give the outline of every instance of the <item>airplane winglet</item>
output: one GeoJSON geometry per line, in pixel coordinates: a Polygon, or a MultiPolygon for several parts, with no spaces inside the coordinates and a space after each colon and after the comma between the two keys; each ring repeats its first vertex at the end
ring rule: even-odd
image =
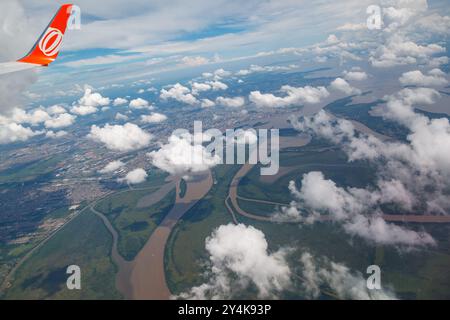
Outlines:
{"type": "Polygon", "coordinates": [[[72,4],[63,4],[40,37],[26,56],[16,61],[18,62],[27,63],[36,65],[47,66],[57,58],[63,39],[72,10],[72,4]]]}

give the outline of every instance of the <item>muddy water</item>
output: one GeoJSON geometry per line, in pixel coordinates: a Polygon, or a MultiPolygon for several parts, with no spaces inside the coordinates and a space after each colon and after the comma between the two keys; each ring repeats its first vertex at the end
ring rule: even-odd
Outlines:
{"type": "Polygon", "coordinates": [[[179,198],[179,183],[177,183],[177,196],[175,205],[157,229],[152,234],[147,243],[139,253],[133,262],[130,278],[130,282],[132,290],[131,294],[129,298],[142,300],[145,299],[169,299],[171,295],[166,283],[164,267],[164,252],[167,240],[173,227],[180,218],[199,200],[204,197],[213,185],[212,173],[210,171],[194,177],[187,184],[187,191],[183,198],[179,198]]]}
{"type": "Polygon", "coordinates": [[[145,245],[138,254],[133,261],[127,261],[118,253],[118,234],[106,216],[91,207],[92,211],[99,216],[113,237],[113,241],[111,257],[118,268],[116,276],[116,288],[121,292],[125,299],[169,299],[171,295],[166,283],[164,268],[164,251],[167,240],[173,227],[182,216],[199,200],[205,196],[213,185],[213,180],[211,172],[210,171],[194,175],[191,180],[187,181],[187,188],[186,193],[182,199],[179,195],[180,191],[180,179],[175,178],[155,192],[141,199],[138,203],[137,207],[149,207],[161,200],[176,186],[176,200],[174,206],[161,223],[152,234],[145,245]]]}
{"type": "Polygon", "coordinates": [[[133,264],[127,261],[119,254],[118,249],[118,234],[106,216],[101,213],[97,211],[91,206],[91,210],[101,218],[104,224],[111,234],[113,238],[113,245],[111,251],[111,256],[118,269],[116,276],[116,287],[122,295],[126,298],[130,297],[132,293],[131,285],[129,279],[131,272],[133,264]]]}

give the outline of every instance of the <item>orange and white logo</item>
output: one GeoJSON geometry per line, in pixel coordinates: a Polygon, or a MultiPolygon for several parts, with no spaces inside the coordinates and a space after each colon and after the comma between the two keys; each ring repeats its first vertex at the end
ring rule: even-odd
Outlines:
{"type": "Polygon", "coordinates": [[[39,42],[39,48],[45,56],[51,57],[58,53],[61,45],[62,44],[63,36],[62,32],[58,29],[49,27],[46,32],[39,42]]]}

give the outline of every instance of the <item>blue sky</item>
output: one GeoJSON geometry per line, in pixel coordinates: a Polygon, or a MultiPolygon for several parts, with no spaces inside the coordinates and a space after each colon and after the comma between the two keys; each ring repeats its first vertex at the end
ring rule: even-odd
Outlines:
{"type": "MultiPolygon", "coordinates": [[[[213,69],[234,61],[241,61],[242,65],[249,65],[264,52],[276,51],[281,48],[299,48],[324,42],[331,33],[346,38],[347,34],[338,28],[346,24],[364,24],[367,18],[366,9],[369,5],[378,3],[388,6],[398,2],[402,5],[422,6],[426,1],[420,0],[376,1],[370,0],[320,1],[292,0],[257,0],[239,1],[219,0],[215,1],[199,0],[186,1],[136,0],[123,1],[119,0],[97,1],[80,0],[72,2],[81,8],[81,30],[68,30],[61,53],[58,59],[51,67],[41,72],[38,82],[33,86],[36,91],[67,90],[76,84],[100,86],[116,82],[136,80],[140,77],[152,77],[161,73],[177,71],[181,77],[192,69],[213,69]]],[[[4,0],[17,5],[4,9],[11,16],[20,18],[19,28],[15,20],[11,27],[17,28],[14,38],[9,46],[14,53],[10,58],[18,58],[32,45],[59,6],[66,1],[42,0],[4,0]]],[[[428,1],[428,12],[449,12],[446,1],[428,1]]],[[[274,56],[272,60],[267,57],[266,62],[270,63],[278,59],[274,56]]],[[[380,35],[370,34],[368,40],[375,37],[380,35]]],[[[357,35],[357,42],[365,38],[357,35]]]]}

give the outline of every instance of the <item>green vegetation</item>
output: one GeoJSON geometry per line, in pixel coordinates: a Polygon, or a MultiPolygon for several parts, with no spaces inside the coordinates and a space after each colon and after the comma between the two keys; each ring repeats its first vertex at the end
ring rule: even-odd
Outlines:
{"type": "MultiPolygon", "coordinates": [[[[23,243],[0,243],[0,283],[2,283],[8,272],[13,268],[16,263],[39,243],[42,239],[33,238],[23,243]]],[[[65,218],[69,213],[68,207],[64,206],[51,212],[45,216],[45,219],[58,219],[65,218]]],[[[80,210],[86,205],[82,204],[79,208],[80,210]]]]}
{"type": "Polygon", "coordinates": [[[224,201],[227,196],[229,185],[233,176],[239,170],[240,166],[222,165],[215,168],[213,172],[216,183],[213,186],[207,195],[189,210],[177,224],[174,228],[168,240],[165,253],[165,269],[167,282],[172,293],[178,293],[202,281],[202,262],[206,257],[206,252],[204,247],[206,237],[210,235],[212,230],[220,225],[228,223],[232,221],[231,217],[224,205],[224,201]]]}
{"type": "Polygon", "coordinates": [[[126,260],[131,260],[135,257],[145,244],[152,233],[171,209],[175,202],[175,189],[169,192],[162,200],[151,206],[142,208],[138,207],[139,200],[157,190],[157,188],[149,190],[132,190],[113,195],[99,202],[95,209],[106,215],[119,234],[118,251],[126,260]]]}
{"type": "Polygon", "coordinates": [[[382,101],[376,101],[371,103],[351,104],[351,98],[345,98],[333,102],[326,106],[324,109],[339,117],[357,121],[365,125],[371,129],[377,132],[396,139],[405,140],[408,133],[408,129],[393,121],[386,120],[379,116],[372,116],[370,113],[371,109],[382,103],[382,101]]]}
{"type": "Polygon", "coordinates": [[[0,184],[8,183],[12,183],[25,182],[36,180],[40,177],[45,176],[51,173],[57,169],[60,162],[65,159],[66,156],[60,154],[44,159],[23,164],[18,164],[11,167],[4,171],[0,172],[0,184]]]}
{"type": "Polygon", "coordinates": [[[169,174],[159,169],[152,167],[151,169],[147,171],[148,176],[146,181],[136,186],[136,189],[140,189],[144,188],[160,186],[163,185],[168,182],[165,181],[169,174]]]}
{"type": "Polygon", "coordinates": [[[115,288],[115,279],[116,269],[110,257],[110,251],[112,244],[112,237],[99,218],[91,212],[81,214],[61,230],[57,234],[34,253],[17,271],[11,288],[6,291],[5,299],[117,299],[122,298],[115,288]],[[81,269],[82,290],[68,290],[66,286],[67,275],[66,270],[69,265],[78,265],[81,269]]]}
{"type": "Polygon", "coordinates": [[[239,196],[246,198],[278,202],[281,203],[289,203],[292,199],[288,189],[289,181],[294,180],[300,186],[302,176],[307,173],[313,171],[322,171],[327,179],[331,179],[341,186],[365,187],[373,182],[374,178],[374,171],[366,162],[360,161],[349,162],[344,152],[334,147],[329,146],[322,141],[313,140],[309,145],[303,147],[287,149],[280,153],[280,167],[294,167],[296,168],[285,175],[278,178],[275,182],[271,183],[263,182],[260,175],[260,166],[256,165],[240,182],[238,188],[238,192],[239,196]]]}
{"type": "MultiPolygon", "coordinates": [[[[450,299],[450,275],[448,271],[450,268],[450,226],[441,224],[428,224],[424,225],[425,231],[429,232],[437,242],[437,247],[431,249],[421,250],[415,250],[408,252],[399,252],[396,248],[377,246],[377,262],[383,270],[383,281],[393,286],[400,297],[406,299],[450,299]]],[[[424,228],[411,224],[407,227],[419,230],[424,228]]]]}
{"type": "Polygon", "coordinates": [[[243,200],[238,198],[237,200],[240,208],[245,211],[256,215],[267,216],[269,216],[273,214],[279,206],[271,204],[261,203],[256,202],[252,201],[243,200]]]}

